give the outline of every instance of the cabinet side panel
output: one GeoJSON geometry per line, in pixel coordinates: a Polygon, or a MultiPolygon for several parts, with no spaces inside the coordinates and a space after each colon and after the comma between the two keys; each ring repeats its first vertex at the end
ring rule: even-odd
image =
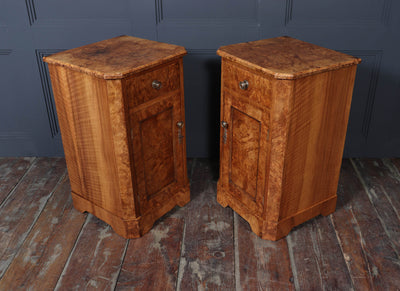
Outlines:
{"type": "MultiPolygon", "coordinates": [[[[71,179],[71,187],[73,192],[93,204],[119,216],[121,212],[117,169],[113,139],[113,133],[111,124],[106,80],[100,79],[78,72],[69,70],[62,67],[57,67],[58,75],[63,78],[52,82],[57,84],[62,90],[58,96],[57,109],[61,114],[61,129],[64,147],[68,149],[65,153],[68,167],[72,165],[72,171],[68,168],[71,179]],[[69,149],[72,145],[73,150],[69,149]]],[[[74,206],[80,210],[93,211],[93,209],[81,209],[75,202],[74,206]]]]}
{"type": "Polygon", "coordinates": [[[285,157],[284,174],[282,190],[281,212],[280,219],[285,219],[336,196],[337,187],[348,119],[355,75],[356,65],[303,78],[295,81],[294,97],[292,109],[290,116],[290,124],[287,147],[285,157]]]}
{"type": "Polygon", "coordinates": [[[76,140],[76,135],[75,126],[73,119],[72,108],[67,76],[67,71],[64,67],[48,64],[52,87],[56,106],[57,114],[60,126],[63,145],[68,172],[72,192],[81,193],[85,192],[84,186],[81,180],[82,175],[81,174],[82,168],[80,164],[80,160],[78,158],[78,150],[76,140]]]}

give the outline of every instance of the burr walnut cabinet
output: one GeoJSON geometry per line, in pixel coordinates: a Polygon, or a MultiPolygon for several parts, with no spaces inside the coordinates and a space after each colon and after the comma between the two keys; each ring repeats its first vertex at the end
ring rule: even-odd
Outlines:
{"type": "Polygon", "coordinates": [[[74,205],[81,212],[87,211],[110,224],[117,233],[126,238],[136,238],[150,230],[154,222],[176,205],[184,206],[190,199],[189,184],[186,171],[186,150],[184,112],[183,78],[182,57],[187,53],[183,47],[127,36],[122,36],[55,54],[44,59],[48,64],[59,121],[74,205]]]}
{"type": "Polygon", "coordinates": [[[280,37],[271,39],[230,45],[219,48],[218,53],[222,59],[220,162],[220,177],[218,183],[217,201],[224,207],[229,206],[248,221],[253,231],[263,239],[276,240],[285,236],[295,226],[319,214],[328,215],[335,210],[337,197],[336,193],[357,64],[361,61],[351,56],[288,37],[280,37]]]}

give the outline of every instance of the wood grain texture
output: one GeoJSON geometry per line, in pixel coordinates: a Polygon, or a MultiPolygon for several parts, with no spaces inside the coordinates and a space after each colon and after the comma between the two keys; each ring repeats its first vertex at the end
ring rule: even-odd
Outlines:
{"type": "Polygon", "coordinates": [[[141,104],[156,98],[161,95],[169,93],[179,89],[180,85],[180,66],[178,61],[175,61],[169,64],[163,64],[153,69],[145,71],[128,78],[123,79],[125,83],[123,88],[127,89],[125,93],[128,98],[129,107],[134,107],[141,104]],[[152,81],[158,81],[162,83],[160,89],[156,89],[152,87],[152,81]]]}
{"type": "Polygon", "coordinates": [[[174,132],[173,127],[173,113],[172,108],[167,108],[167,109],[142,121],[141,124],[141,134],[142,152],[144,163],[145,183],[147,200],[151,199],[151,196],[155,194],[165,187],[175,181],[174,165],[173,138],[172,136],[174,132]]]}
{"type": "Polygon", "coordinates": [[[353,165],[371,203],[375,209],[378,217],[384,227],[385,232],[397,254],[400,254],[400,216],[396,209],[395,203],[399,204],[398,193],[400,193],[400,179],[392,169],[392,165],[388,162],[386,162],[376,159],[351,159],[353,165]]]}
{"type": "Polygon", "coordinates": [[[172,60],[181,57],[186,54],[186,50],[182,46],[173,45],[125,35],[105,40],[69,50],[51,55],[44,58],[45,62],[67,67],[72,70],[83,72],[104,79],[121,79],[130,75],[158,65],[164,62],[172,60]]]}
{"type": "Polygon", "coordinates": [[[216,184],[213,180],[213,168],[209,164],[206,168],[198,165],[193,173],[191,186],[192,200],[185,209],[185,223],[186,225],[184,237],[177,286],[177,290],[233,290],[235,286],[234,273],[234,247],[232,242],[233,238],[233,212],[228,208],[222,208],[215,202],[216,184]],[[218,219],[213,219],[213,217],[218,217],[218,219]]]}
{"type": "Polygon", "coordinates": [[[282,198],[280,213],[280,220],[295,214],[301,210],[306,209],[320,202],[335,196],[337,188],[349,113],[356,67],[352,66],[337,70],[311,76],[295,81],[294,100],[290,117],[290,126],[287,138],[288,142],[285,155],[285,171],[283,179],[282,198]]]}
{"type": "Polygon", "coordinates": [[[169,217],[164,220],[158,222],[156,226],[148,233],[139,240],[131,240],[127,249],[125,259],[118,280],[118,284],[115,290],[175,290],[178,274],[179,263],[180,257],[184,226],[184,222],[182,218],[177,218],[169,217]]]}
{"type": "Polygon", "coordinates": [[[198,199],[200,200],[199,196],[203,194],[209,193],[205,190],[209,189],[209,182],[215,180],[218,176],[218,161],[210,161],[206,159],[202,159],[196,158],[193,162],[191,175],[190,176],[190,184],[192,200],[194,199],[198,199]]]}
{"type": "Polygon", "coordinates": [[[268,76],[263,75],[256,71],[245,67],[237,63],[234,63],[223,58],[225,75],[223,80],[224,84],[223,87],[228,89],[239,98],[243,98],[253,105],[263,108],[271,108],[272,84],[273,79],[268,76]],[[248,88],[244,90],[239,87],[239,83],[246,80],[248,83],[248,88]]]}
{"type": "Polygon", "coordinates": [[[120,268],[122,264],[126,247],[128,241],[115,233],[109,226],[92,215],[88,215],[87,220],[77,240],[74,248],[56,285],[56,290],[89,290],[87,289],[111,290],[115,287],[119,273],[120,268]]]}
{"type": "Polygon", "coordinates": [[[361,290],[396,290],[400,284],[400,267],[398,263],[398,254],[391,243],[379,218],[374,207],[366,196],[365,188],[363,186],[350,161],[345,160],[342,165],[342,171],[339,190],[338,211],[332,214],[332,220],[338,236],[344,256],[347,260],[347,265],[356,289],[361,290]]]}
{"type": "Polygon", "coordinates": [[[63,270],[67,260],[85,220],[86,216],[73,209],[68,178],[64,177],[63,181],[59,185],[54,193],[50,198],[31,231],[29,233],[17,254],[4,275],[0,283],[0,290],[34,289],[37,290],[53,290],[63,270]]]}
{"type": "Polygon", "coordinates": [[[186,170],[186,151],[185,126],[178,128],[176,124],[180,122],[185,123],[184,114],[183,70],[182,55],[187,52],[181,47],[126,36],[122,36],[44,58],[48,62],[53,88],[71,185],[71,191],[75,208],[82,212],[88,211],[111,225],[117,233],[126,238],[136,238],[150,230],[154,222],[176,205],[184,206],[190,199],[189,188],[186,170]],[[159,91],[151,85],[153,80],[162,81],[159,91]]]}
{"type": "MultiPolygon", "coordinates": [[[[59,172],[38,171],[34,163],[6,201],[17,200],[16,192],[22,201],[18,211],[30,225],[23,243],[18,247],[15,256],[10,256],[12,261],[0,281],[0,290],[105,290],[135,289],[157,290],[299,290],[398,290],[400,271],[398,265],[398,254],[395,244],[395,223],[387,220],[382,210],[392,207],[397,214],[400,210],[394,199],[398,194],[396,159],[370,159],[344,160],[338,190],[338,209],[329,217],[318,217],[296,228],[284,239],[274,242],[263,240],[252,232],[247,222],[228,208],[221,208],[215,201],[215,185],[219,160],[189,159],[188,164],[192,193],[192,200],[187,207],[177,207],[157,222],[149,233],[138,239],[128,241],[119,237],[105,224],[92,216],[84,221],[86,216],[73,209],[66,176],[54,187],[53,192],[43,208],[31,211],[32,202],[20,187],[35,176],[36,181],[50,180],[48,174],[60,176],[59,172]],[[384,189],[387,193],[377,192],[378,197],[390,197],[379,201],[369,199],[371,189],[384,189]],[[186,266],[189,260],[191,267],[186,266]]],[[[11,227],[5,235],[9,237],[20,237],[20,227],[11,227]]],[[[1,214],[0,226],[5,226],[10,217],[1,214]]],[[[0,206],[0,210],[7,206],[8,202],[0,206]]],[[[0,240],[4,239],[4,233],[0,233],[0,240]]],[[[16,224],[25,222],[16,219],[16,224]]],[[[44,158],[49,162],[53,158],[44,158]]],[[[42,161],[41,168],[46,165],[42,161]]]]}
{"type": "MultiPolygon", "coordinates": [[[[142,107],[130,109],[130,127],[132,131],[132,150],[134,165],[138,197],[142,216],[149,215],[155,209],[163,207],[168,199],[173,199],[174,194],[181,191],[182,187],[187,190],[188,188],[186,172],[182,166],[186,157],[183,151],[184,140],[178,140],[179,130],[176,125],[178,121],[183,121],[181,113],[181,98],[177,95],[168,95],[151,103],[151,106],[142,107]]],[[[171,203],[169,210],[173,207],[171,203]]]]}
{"type": "Polygon", "coordinates": [[[134,174],[131,168],[129,141],[129,134],[127,129],[127,125],[129,120],[129,115],[128,106],[125,101],[125,97],[121,80],[107,80],[107,90],[109,101],[109,110],[112,121],[111,125],[114,145],[114,155],[116,163],[116,168],[118,175],[119,190],[121,203],[122,217],[136,217],[139,212],[139,205],[137,199],[132,200],[132,196],[134,196],[135,190],[133,181],[134,174]],[[121,114],[122,111],[125,114],[121,114]]]}
{"type": "Polygon", "coordinates": [[[234,213],[235,217],[235,244],[237,254],[236,257],[239,261],[235,262],[236,268],[236,281],[240,285],[235,287],[240,290],[295,290],[294,281],[287,244],[286,240],[280,240],[277,242],[273,242],[262,240],[252,232],[247,222],[234,213]]]}
{"type": "Polygon", "coordinates": [[[226,92],[225,94],[229,97],[225,103],[224,114],[224,119],[229,122],[228,135],[228,141],[224,144],[226,153],[223,157],[226,162],[228,167],[229,179],[223,179],[221,186],[229,188],[229,192],[233,194],[253,213],[261,216],[263,211],[265,198],[266,173],[268,172],[269,134],[269,112],[256,107],[241,99],[231,96],[226,92]],[[248,181],[254,180],[255,193],[253,197],[242,188],[238,185],[235,184],[234,175],[236,171],[236,177],[248,175],[248,181]],[[236,170],[235,167],[244,165],[245,163],[248,171],[251,167],[253,176],[236,170]],[[245,117],[247,121],[240,120],[245,117]],[[251,139],[253,144],[248,143],[251,139]]]}
{"type": "Polygon", "coordinates": [[[78,149],[76,141],[75,125],[72,107],[72,96],[67,86],[68,82],[67,70],[63,68],[58,68],[54,65],[48,64],[49,73],[52,81],[52,86],[55,104],[56,103],[58,120],[60,125],[62,139],[65,156],[66,156],[65,161],[67,165],[69,178],[72,191],[79,193],[83,193],[85,190],[80,179],[81,175],[81,171],[80,160],[78,156],[78,149]]]}
{"type": "Polygon", "coordinates": [[[242,112],[235,108],[231,108],[231,117],[232,123],[230,132],[232,141],[231,144],[232,149],[231,152],[231,160],[230,181],[242,190],[254,200],[256,199],[257,191],[257,179],[256,179],[258,172],[259,149],[261,133],[261,123],[257,120],[243,112],[242,112]]]}
{"type": "Polygon", "coordinates": [[[0,158],[0,206],[2,203],[10,193],[13,190],[29,168],[34,160],[34,158],[26,158],[22,159],[18,158],[0,158]]]}
{"type": "Polygon", "coordinates": [[[324,217],[318,217],[300,226],[291,232],[287,238],[290,253],[292,257],[292,265],[295,270],[296,276],[295,286],[299,290],[352,290],[353,285],[345,263],[340,246],[336,237],[334,229],[328,218],[324,217]]]}
{"type": "Polygon", "coordinates": [[[399,209],[400,207],[400,201],[398,198],[397,190],[396,190],[398,186],[398,182],[400,182],[400,162],[395,158],[391,158],[393,159],[383,159],[383,162],[386,167],[389,171],[388,178],[390,182],[385,186],[387,196],[389,200],[395,209],[399,209]],[[394,179],[395,181],[392,180],[394,179]]]}
{"type": "Polygon", "coordinates": [[[291,228],[319,214],[328,215],[334,211],[336,203],[336,192],[349,114],[356,69],[359,59],[287,37],[277,38],[222,47],[218,52],[222,57],[222,88],[221,119],[229,123],[229,135],[225,134],[228,129],[221,128],[221,172],[218,188],[218,201],[224,206],[230,206],[249,222],[251,227],[257,234],[265,239],[277,240],[288,234],[291,228]],[[239,88],[238,81],[245,78],[251,81],[248,88],[239,88]],[[246,195],[231,187],[234,182],[246,195]],[[254,121],[260,122],[258,138],[254,121]]]}
{"type": "Polygon", "coordinates": [[[269,222],[264,223],[264,233],[270,233],[271,237],[276,237],[276,225],[272,223],[279,220],[280,207],[282,197],[281,192],[283,187],[282,183],[284,174],[284,167],[286,150],[288,142],[287,138],[290,124],[290,110],[293,102],[292,98],[294,90],[294,81],[288,80],[273,83],[273,102],[270,116],[270,138],[271,142],[269,173],[268,182],[268,186],[265,210],[263,214],[263,219],[269,218],[269,222]]]}
{"type": "MultiPolygon", "coordinates": [[[[108,101],[108,94],[106,81],[78,72],[69,70],[60,66],[54,68],[51,64],[49,68],[52,81],[65,153],[71,185],[71,190],[78,195],[111,213],[118,213],[118,217],[124,214],[121,210],[120,196],[126,195],[133,196],[132,191],[121,194],[118,185],[119,180],[115,155],[113,130],[111,121],[114,116],[110,116],[108,101]]],[[[118,116],[124,112],[116,112],[118,116]]],[[[129,159],[127,151],[125,159],[129,159]]],[[[123,218],[128,219],[129,216],[123,218]]]]}
{"type": "Polygon", "coordinates": [[[133,238],[140,237],[142,233],[141,223],[141,219],[135,218],[126,219],[122,219],[118,214],[113,214],[104,209],[96,205],[90,201],[85,199],[73,192],[70,193],[72,197],[74,206],[77,210],[83,213],[88,212],[93,214],[97,217],[107,222],[113,229],[117,233],[123,237],[128,238],[133,238]]]}
{"type": "Polygon", "coordinates": [[[3,275],[24,241],[28,234],[55,188],[66,173],[66,169],[64,159],[58,158],[49,159],[47,158],[38,158],[27,173],[23,180],[13,192],[11,196],[7,199],[0,209],[0,215],[3,219],[0,222],[0,277],[3,275]]]}
{"type": "MultiPolygon", "coordinates": [[[[229,123],[226,132],[226,143],[224,136],[225,129],[221,128],[220,140],[221,148],[220,179],[218,185],[218,202],[224,206],[228,205],[248,221],[255,232],[261,235],[262,223],[262,215],[264,210],[265,196],[265,188],[267,184],[268,161],[270,148],[269,143],[269,102],[256,102],[257,98],[262,99],[260,96],[256,98],[246,94],[246,90],[241,90],[238,85],[234,89],[226,76],[235,76],[237,68],[230,63],[222,60],[223,73],[221,100],[221,119],[229,123]],[[245,92],[238,95],[241,91],[245,92]]],[[[267,79],[263,80],[262,76],[257,76],[252,78],[258,91],[268,94],[263,96],[266,100],[270,99],[270,90],[262,90],[262,84],[270,83],[267,79]]],[[[250,70],[245,74],[255,73],[250,70]]]]}
{"type": "Polygon", "coordinates": [[[341,67],[352,65],[360,63],[360,59],[341,53],[305,42],[289,37],[279,37],[268,39],[230,45],[219,48],[217,52],[222,57],[239,63],[245,66],[262,72],[272,76],[277,79],[295,79],[322,72],[337,69],[341,67]]]}

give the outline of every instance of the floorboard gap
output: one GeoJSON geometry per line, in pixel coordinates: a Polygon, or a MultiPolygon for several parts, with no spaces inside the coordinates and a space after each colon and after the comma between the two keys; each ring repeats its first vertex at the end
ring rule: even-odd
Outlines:
{"type": "Polygon", "coordinates": [[[370,190],[369,190],[367,185],[358,168],[353,159],[349,159],[361,184],[370,202],[379,221],[383,228],[391,246],[393,250],[397,255],[397,257],[400,257],[395,244],[393,242],[391,238],[390,232],[388,231],[387,226],[384,221],[380,215],[378,210],[377,210],[375,205],[371,196],[370,190]]]}
{"type": "Polygon", "coordinates": [[[83,232],[83,230],[86,226],[90,220],[90,215],[91,214],[87,215],[85,222],[82,226],[80,231],[79,234],[76,239],[73,247],[70,252],[69,256],[65,264],[62,272],[61,273],[60,277],[59,277],[54,289],[54,290],[58,290],[60,281],[64,275],[67,268],[70,262],[72,256],[76,248],[78,242],[83,232]]]}
{"type": "Polygon", "coordinates": [[[350,276],[351,283],[352,285],[352,289],[355,290],[355,284],[353,278],[353,276],[351,276],[351,271],[349,259],[345,256],[342,245],[343,243],[340,238],[339,234],[337,230],[333,218],[332,220],[332,215],[329,215],[329,217],[330,223],[331,223],[335,233],[342,255],[346,264],[347,270],[350,276]]]}
{"type": "Polygon", "coordinates": [[[63,174],[60,177],[56,184],[52,190],[49,194],[45,202],[40,210],[40,213],[37,214],[29,228],[27,230],[23,239],[20,243],[19,249],[12,255],[12,259],[8,264],[6,268],[4,269],[2,277],[4,276],[9,268],[12,262],[19,252],[21,247],[24,245],[25,241],[34,227],[42,212],[45,208],[50,198],[51,197],[62,182],[67,174],[67,170],[65,170],[63,174]]]}
{"type": "Polygon", "coordinates": [[[235,211],[233,214],[234,235],[234,261],[235,267],[234,265],[235,275],[235,286],[237,291],[242,291],[242,290],[240,282],[240,261],[239,257],[238,238],[238,215],[235,211]]]}
{"type": "Polygon", "coordinates": [[[298,279],[298,275],[293,252],[293,243],[290,234],[286,237],[286,238],[288,249],[290,259],[290,263],[293,275],[294,281],[295,290],[300,290],[300,285],[298,279]]]}
{"type": "Polygon", "coordinates": [[[0,203],[0,209],[3,206],[12,195],[18,187],[21,184],[23,180],[36,163],[38,159],[36,158],[34,158],[34,159],[23,175],[21,177],[15,185],[10,191],[7,195],[5,199],[0,203]]]}
{"type": "Polygon", "coordinates": [[[183,255],[185,251],[185,247],[186,229],[187,225],[185,221],[184,226],[182,239],[180,256],[177,277],[176,290],[179,291],[181,290],[181,283],[183,276],[184,269],[186,264],[186,260],[183,256],[183,255]]]}
{"type": "Polygon", "coordinates": [[[116,290],[118,281],[120,276],[123,264],[124,263],[127,251],[130,241],[130,239],[127,239],[123,253],[121,262],[119,270],[115,283],[113,290],[116,290]]]}

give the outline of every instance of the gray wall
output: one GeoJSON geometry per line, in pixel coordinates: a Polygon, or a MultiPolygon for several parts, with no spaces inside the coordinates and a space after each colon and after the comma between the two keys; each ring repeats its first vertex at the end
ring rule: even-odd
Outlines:
{"type": "Polygon", "coordinates": [[[358,70],[345,151],[346,156],[400,156],[400,62],[398,55],[400,48],[400,1],[388,0],[206,0],[199,1],[189,0],[66,0],[0,0],[0,156],[63,155],[63,150],[46,65],[41,61],[41,57],[48,54],[124,34],[137,36],[185,46],[189,53],[184,59],[187,136],[187,150],[190,157],[218,156],[218,135],[220,79],[220,59],[215,53],[218,46],[241,42],[286,35],[361,57],[363,61],[358,70]]]}

